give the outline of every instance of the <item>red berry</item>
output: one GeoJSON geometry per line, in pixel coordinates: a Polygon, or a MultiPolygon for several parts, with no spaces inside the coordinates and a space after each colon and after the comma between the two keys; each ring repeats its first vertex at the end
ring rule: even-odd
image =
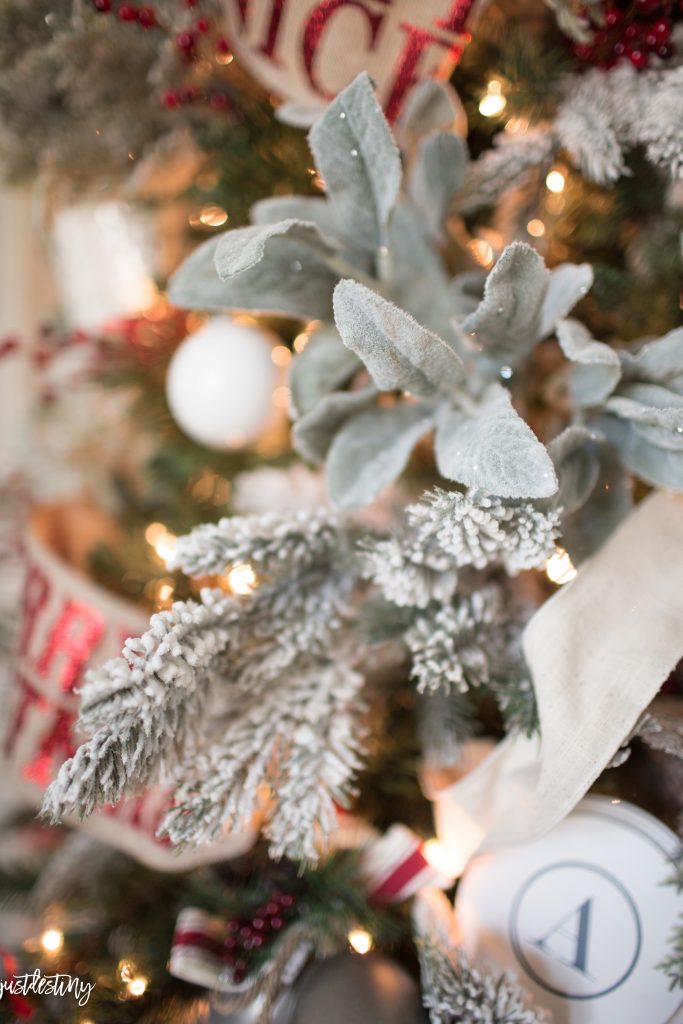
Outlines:
{"type": "Polygon", "coordinates": [[[222,36],[217,39],[216,44],[216,52],[224,54],[230,54],[230,46],[229,42],[227,38],[222,36]]]}
{"type": "Polygon", "coordinates": [[[284,920],[278,916],[274,916],[270,922],[271,928],[274,930],[280,930],[284,925],[284,920]]]}
{"type": "Polygon", "coordinates": [[[174,109],[178,107],[181,101],[178,93],[174,91],[169,90],[162,95],[162,104],[169,109],[174,109]]]}
{"type": "Polygon", "coordinates": [[[279,904],[274,901],[270,901],[266,906],[265,910],[267,915],[272,916],[278,914],[279,910],[279,904]]]}
{"type": "Polygon", "coordinates": [[[613,27],[620,23],[623,19],[623,12],[616,8],[611,8],[605,12],[605,22],[608,27],[613,27]]]}
{"type": "Polygon", "coordinates": [[[672,31],[672,23],[665,19],[657,20],[652,27],[652,32],[659,37],[661,41],[668,39],[672,31]]]}
{"type": "Polygon", "coordinates": [[[675,54],[675,47],[668,43],[663,43],[656,49],[657,56],[664,60],[669,59],[675,54]]]}
{"type": "Polygon", "coordinates": [[[629,59],[636,69],[644,69],[649,64],[649,55],[640,49],[632,49],[628,54],[629,59]]]}
{"type": "Polygon", "coordinates": [[[245,974],[248,966],[248,964],[246,960],[242,958],[237,958],[234,964],[235,974],[239,973],[243,975],[245,974]]]}
{"type": "Polygon", "coordinates": [[[139,9],[138,16],[138,21],[143,29],[148,29],[154,27],[156,24],[156,16],[154,8],[150,6],[144,6],[139,9]]]}
{"type": "Polygon", "coordinates": [[[290,894],[284,892],[280,898],[280,903],[282,907],[287,908],[291,908],[294,904],[294,897],[290,894]]]}
{"type": "Polygon", "coordinates": [[[593,54],[593,50],[591,46],[584,44],[579,44],[574,47],[574,51],[577,57],[582,60],[589,60],[593,54]]]}
{"type": "Polygon", "coordinates": [[[197,20],[195,24],[195,28],[198,33],[204,34],[209,31],[211,26],[210,21],[204,17],[197,20]]]}
{"type": "Polygon", "coordinates": [[[190,8],[196,7],[199,1],[200,0],[185,0],[185,5],[190,8]]]}
{"type": "Polygon", "coordinates": [[[639,30],[636,25],[631,24],[625,28],[623,35],[626,40],[633,40],[638,34],[639,30]]]}
{"type": "Polygon", "coordinates": [[[232,952],[236,949],[238,944],[237,939],[233,936],[228,936],[224,941],[223,945],[226,952],[232,952]]]}
{"type": "Polygon", "coordinates": [[[118,9],[117,14],[119,19],[123,21],[130,22],[136,21],[138,18],[138,9],[131,4],[122,4],[118,9]]]}
{"type": "Polygon", "coordinates": [[[622,42],[616,42],[613,48],[613,54],[617,57],[623,56],[626,50],[625,44],[622,42]]]}
{"type": "Polygon", "coordinates": [[[189,104],[194,102],[197,97],[197,89],[191,85],[187,85],[180,92],[180,99],[183,104],[189,104]]]}
{"type": "Polygon", "coordinates": [[[659,41],[658,37],[652,33],[647,33],[644,38],[644,41],[648,48],[653,49],[658,45],[659,41]]]}
{"type": "Polygon", "coordinates": [[[224,93],[212,93],[209,101],[212,108],[216,110],[224,110],[228,103],[228,100],[224,93]]]}
{"type": "Polygon", "coordinates": [[[176,43],[179,48],[186,51],[193,48],[195,41],[194,35],[188,31],[180,32],[176,37],[176,43]]]}
{"type": "Polygon", "coordinates": [[[636,7],[638,14],[645,15],[654,13],[659,9],[661,0],[636,0],[636,7]]]}
{"type": "Polygon", "coordinates": [[[251,947],[254,949],[258,949],[262,947],[265,941],[263,935],[255,935],[251,941],[251,947]]]}
{"type": "Polygon", "coordinates": [[[265,920],[261,917],[255,917],[252,921],[252,928],[256,931],[261,931],[265,928],[266,924],[265,920]]]}
{"type": "Polygon", "coordinates": [[[93,0],[93,5],[96,10],[101,13],[106,13],[110,12],[111,8],[111,4],[110,0],[93,0]]]}

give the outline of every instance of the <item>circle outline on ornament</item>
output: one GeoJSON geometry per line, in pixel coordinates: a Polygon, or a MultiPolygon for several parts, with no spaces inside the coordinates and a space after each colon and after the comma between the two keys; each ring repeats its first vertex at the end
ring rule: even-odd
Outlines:
{"type": "Polygon", "coordinates": [[[635,902],[625,886],[605,869],[586,861],[574,860],[557,862],[545,866],[528,878],[517,894],[510,910],[509,935],[512,948],[521,966],[533,981],[551,994],[567,1000],[584,1001],[599,999],[620,988],[632,974],[640,958],[643,942],[643,934],[642,923],[635,902]],[[636,945],[635,952],[628,967],[621,977],[607,988],[595,993],[573,995],[551,985],[542,979],[531,965],[523,952],[517,926],[517,916],[523,899],[532,884],[542,876],[559,868],[569,867],[587,870],[601,876],[613,885],[624,898],[633,916],[636,928],[636,945]]]}

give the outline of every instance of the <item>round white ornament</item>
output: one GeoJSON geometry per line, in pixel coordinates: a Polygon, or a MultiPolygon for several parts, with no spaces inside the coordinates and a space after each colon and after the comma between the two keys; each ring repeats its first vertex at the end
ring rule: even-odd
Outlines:
{"type": "Polygon", "coordinates": [[[657,966],[667,954],[670,935],[683,909],[683,900],[667,882],[673,872],[672,859],[680,848],[678,837],[657,819],[630,804],[592,795],[582,801],[571,815],[547,835],[531,843],[507,847],[476,858],[461,881],[456,902],[456,917],[465,952],[515,974],[537,1004],[550,1010],[554,1024],[671,1024],[683,1018],[683,1000],[680,991],[671,991],[667,977],[657,966]]]}
{"type": "Polygon", "coordinates": [[[191,438],[201,444],[223,449],[240,447],[257,438],[263,433],[273,412],[272,398],[278,377],[278,371],[271,358],[272,347],[278,340],[260,328],[239,322],[227,316],[215,316],[182,343],[175,352],[168,369],[166,391],[169,407],[179,427],[191,438]]]}

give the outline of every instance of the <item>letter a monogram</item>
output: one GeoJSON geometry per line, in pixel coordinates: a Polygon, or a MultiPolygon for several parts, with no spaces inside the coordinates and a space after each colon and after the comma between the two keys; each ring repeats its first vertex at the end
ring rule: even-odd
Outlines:
{"type": "Polygon", "coordinates": [[[593,901],[590,897],[564,917],[541,938],[534,940],[533,944],[547,955],[553,957],[562,963],[590,977],[587,967],[589,935],[593,901]]]}

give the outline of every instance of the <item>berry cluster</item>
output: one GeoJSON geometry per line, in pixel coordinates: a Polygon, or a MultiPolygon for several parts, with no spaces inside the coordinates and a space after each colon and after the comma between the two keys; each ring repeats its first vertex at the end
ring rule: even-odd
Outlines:
{"type": "Polygon", "coordinates": [[[273,942],[294,914],[295,898],[287,892],[277,891],[271,895],[267,903],[257,907],[250,918],[241,918],[230,920],[228,927],[228,934],[224,942],[224,962],[231,970],[234,982],[239,985],[248,975],[256,953],[273,942]]]}
{"type": "MultiPolygon", "coordinates": [[[[193,64],[207,48],[223,63],[229,63],[230,45],[225,36],[216,33],[210,18],[200,16],[174,35],[167,30],[155,7],[149,4],[141,5],[125,2],[113,5],[111,0],[90,0],[96,11],[104,14],[113,13],[122,22],[137,24],[143,30],[156,29],[173,38],[179,58],[186,64],[193,64]]],[[[223,91],[215,90],[208,93],[194,85],[190,84],[180,89],[165,91],[161,97],[162,104],[170,110],[187,104],[206,103],[214,110],[225,110],[229,105],[229,99],[223,91]]],[[[182,0],[182,4],[189,9],[197,7],[201,0],[182,0]]]]}
{"type": "Polygon", "coordinates": [[[646,69],[654,58],[664,61],[674,56],[675,49],[671,39],[674,23],[683,17],[683,0],[607,0],[601,22],[590,44],[578,44],[574,46],[575,55],[581,60],[606,70],[621,60],[628,60],[637,69],[646,69]]]}

